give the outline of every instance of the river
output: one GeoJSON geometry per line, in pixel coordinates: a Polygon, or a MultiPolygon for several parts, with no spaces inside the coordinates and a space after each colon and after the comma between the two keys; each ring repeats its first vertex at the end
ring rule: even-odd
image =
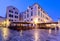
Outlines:
{"type": "MultiPolygon", "coordinates": [[[[52,31],[47,29],[48,30],[44,29],[39,29],[27,30],[23,31],[22,29],[21,31],[13,30],[6,28],[0,27],[0,41],[48,41],[50,39],[50,35],[52,34],[54,37],[55,34],[55,30],[52,31]],[[51,32],[52,32],[52,33],[51,33],[51,32]],[[53,32],[54,32],[54,33],[53,33],[53,32]]],[[[53,41],[56,41],[54,40],[58,41],[56,39],[55,37],[53,41]]],[[[52,36],[52,38],[53,38],[53,37],[52,36]]]]}

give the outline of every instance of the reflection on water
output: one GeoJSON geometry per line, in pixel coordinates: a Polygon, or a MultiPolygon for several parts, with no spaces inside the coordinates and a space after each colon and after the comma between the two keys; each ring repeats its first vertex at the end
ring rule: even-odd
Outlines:
{"type": "Polygon", "coordinates": [[[51,33],[51,30],[39,29],[27,30],[26,31],[20,30],[22,31],[11,30],[7,28],[4,28],[0,27],[0,41],[46,41],[48,38],[49,33],[51,33]]]}
{"type": "Polygon", "coordinates": [[[21,29],[20,34],[21,37],[23,32],[23,31],[21,29]]]}
{"type": "Polygon", "coordinates": [[[4,39],[6,40],[8,37],[9,33],[9,29],[5,28],[2,28],[2,33],[4,34],[2,34],[4,39]]]}
{"type": "Polygon", "coordinates": [[[34,34],[35,38],[35,41],[38,41],[38,36],[39,38],[38,34],[38,30],[36,29],[34,34]]]}

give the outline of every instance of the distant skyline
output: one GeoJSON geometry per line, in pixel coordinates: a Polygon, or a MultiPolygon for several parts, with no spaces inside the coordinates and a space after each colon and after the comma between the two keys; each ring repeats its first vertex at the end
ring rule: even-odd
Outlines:
{"type": "Polygon", "coordinates": [[[0,16],[1,16],[5,17],[6,13],[6,10],[7,6],[11,6],[10,5],[15,7],[21,12],[25,12],[23,11],[27,10],[28,7],[33,5],[34,3],[38,3],[44,10],[45,11],[46,11],[51,18],[55,21],[58,21],[58,18],[60,18],[60,0],[0,0],[0,16]]]}

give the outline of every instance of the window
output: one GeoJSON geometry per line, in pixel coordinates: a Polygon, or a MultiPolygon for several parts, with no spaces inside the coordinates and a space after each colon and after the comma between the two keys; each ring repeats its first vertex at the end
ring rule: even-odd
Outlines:
{"type": "Polygon", "coordinates": [[[13,8],[14,10],[16,9],[14,8],[13,8]]]}
{"type": "Polygon", "coordinates": [[[41,12],[41,16],[42,18],[42,14],[41,12]]]}
{"type": "Polygon", "coordinates": [[[33,11],[31,11],[31,16],[33,16],[33,11]]]}
{"type": "Polygon", "coordinates": [[[11,11],[10,9],[9,12],[13,13],[12,9],[11,11]]]}
{"type": "Polygon", "coordinates": [[[13,17],[13,15],[9,14],[9,17],[13,17]]]}
{"type": "Polygon", "coordinates": [[[48,20],[49,20],[47,16],[46,18],[48,20]]]}
{"type": "Polygon", "coordinates": [[[40,16],[40,11],[38,11],[38,16],[40,16]]]}
{"type": "Polygon", "coordinates": [[[18,12],[15,12],[15,14],[18,14],[18,12]]]}
{"type": "Polygon", "coordinates": [[[27,19],[29,16],[29,14],[27,14],[27,19]]]}
{"type": "Polygon", "coordinates": [[[18,18],[18,16],[15,16],[15,18],[18,18]]]}
{"type": "Polygon", "coordinates": [[[26,18],[26,15],[24,15],[24,18],[26,18]]]}
{"type": "Polygon", "coordinates": [[[32,7],[31,10],[33,9],[32,7]]]}
{"type": "Polygon", "coordinates": [[[38,18],[38,21],[40,21],[40,18],[38,18]]]}

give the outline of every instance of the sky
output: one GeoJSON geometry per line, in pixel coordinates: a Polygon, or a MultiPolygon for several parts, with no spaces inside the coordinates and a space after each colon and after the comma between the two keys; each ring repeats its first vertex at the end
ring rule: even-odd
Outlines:
{"type": "Polygon", "coordinates": [[[23,11],[27,10],[28,6],[32,6],[34,3],[38,3],[48,14],[53,20],[54,21],[58,21],[58,18],[60,18],[60,0],[0,0],[0,16],[1,16],[5,17],[6,13],[6,10],[7,6],[13,6],[19,9],[20,12],[25,12],[23,11]]]}

